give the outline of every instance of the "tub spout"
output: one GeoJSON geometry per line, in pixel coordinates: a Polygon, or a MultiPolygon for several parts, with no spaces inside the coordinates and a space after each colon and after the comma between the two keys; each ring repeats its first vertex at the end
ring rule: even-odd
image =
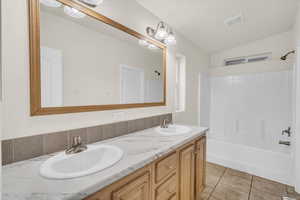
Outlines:
{"type": "Polygon", "coordinates": [[[284,141],[280,140],[279,143],[279,144],[289,146],[291,145],[290,141],[284,141]]]}

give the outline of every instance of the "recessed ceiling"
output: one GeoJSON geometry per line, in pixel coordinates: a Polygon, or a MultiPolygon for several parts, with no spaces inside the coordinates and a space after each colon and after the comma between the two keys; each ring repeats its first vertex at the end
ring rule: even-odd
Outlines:
{"type": "Polygon", "coordinates": [[[207,52],[214,52],[230,48],[263,38],[275,34],[290,30],[293,25],[297,10],[297,4],[298,0],[135,0],[140,4],[154,14],[169,24],[188,39],[207,52]],[[243,22],[230,26],[226,25],[224,21],[229,18],[239,15],[243,15],[243,22]]]}

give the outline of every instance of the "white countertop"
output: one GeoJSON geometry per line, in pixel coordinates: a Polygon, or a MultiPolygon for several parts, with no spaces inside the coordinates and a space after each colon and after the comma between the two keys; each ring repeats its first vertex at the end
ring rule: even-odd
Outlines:
{"type": "Polygon", "coordinates": [[[203,127],[191,127],[192,131],[188,134],[172,136],[164,136],[154,131],[154,129],[147,129],[143,131],[136,132],[131,134],[102,141],[94,144],[110,144],[120,147],[124,152],[123,158],[113,166],[100,172],[87,176],[79,178],[63,180],[52,180],[43,178],[39,174],[40,165],[46,160],[55,154],[43,156],[29,160],[15,163],[2,167],[2,200],[80,200],[94,193],[116,181],[143,167],[160,157],[163,156],[182,145],[204,134],[207,128],[203,127]]]}

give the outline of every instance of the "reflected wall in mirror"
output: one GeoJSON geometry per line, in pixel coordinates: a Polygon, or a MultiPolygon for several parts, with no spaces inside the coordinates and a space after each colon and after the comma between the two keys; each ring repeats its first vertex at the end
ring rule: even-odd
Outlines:
{"type": "Polygon", "coordinates": [[[31,87],[31,111],[32,115],[64,113],[140,107],[165,105],[165,90],[166,47],[160,43],[152,40],[75,2],[68,0],[51,1],[47,0],[30,0],[31,38],[31,87]]]}

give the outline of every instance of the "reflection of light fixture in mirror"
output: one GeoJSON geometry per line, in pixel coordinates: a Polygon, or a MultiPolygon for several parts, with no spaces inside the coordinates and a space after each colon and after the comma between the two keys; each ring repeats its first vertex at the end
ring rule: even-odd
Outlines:
{"type": "Polygon", "coordinates": [[[68,6],[64,6],[64,12],[68,15],[75,18],[82,18],[86,16],[85,14],[74,8],[68,6]]]}
{"type": "Polygon", "coordinates": [[[149,43],[148,48],[152,50],[157,50],[158,48],[158,47],[152,44],[150,44],[149,43]]]}
{"type": "Polygon", "coordinates": [[[144,47],[148,47],[147,48],[152,50],[156,50],[159,48],[153,44],[152,44],[145,40],[141,39],[140,38],[139,43],[140,45],[144,47]]]}
{"type": "Polygon", "coordinates": [[[141,40],[140,38],[139,43],[141,46],[148,46],[150,44],[145,40],[141,40]]]}
{"type": "Polygon", "coordinates": [[[89,6],[95,7],[104,2],[102,1],[104,0],[78,0],[85,4],[89,6]]]}
{"type": "Polygon", "coordinates": [[[61,6],[63,4],[55,0],[40,0],[40,4],[41,3],[46,6],[51,7],[55,7],[56,8],[61,6]]]}
{"type": "Polygon", "coordinates": [[[147,35],[168,45],[172,45],[176,44],[176,39],[174,34],[170,27],[163,22],[159,22],[156,29],[150,28],[152,27],[147,27],[146,29],[147,35]]]}

